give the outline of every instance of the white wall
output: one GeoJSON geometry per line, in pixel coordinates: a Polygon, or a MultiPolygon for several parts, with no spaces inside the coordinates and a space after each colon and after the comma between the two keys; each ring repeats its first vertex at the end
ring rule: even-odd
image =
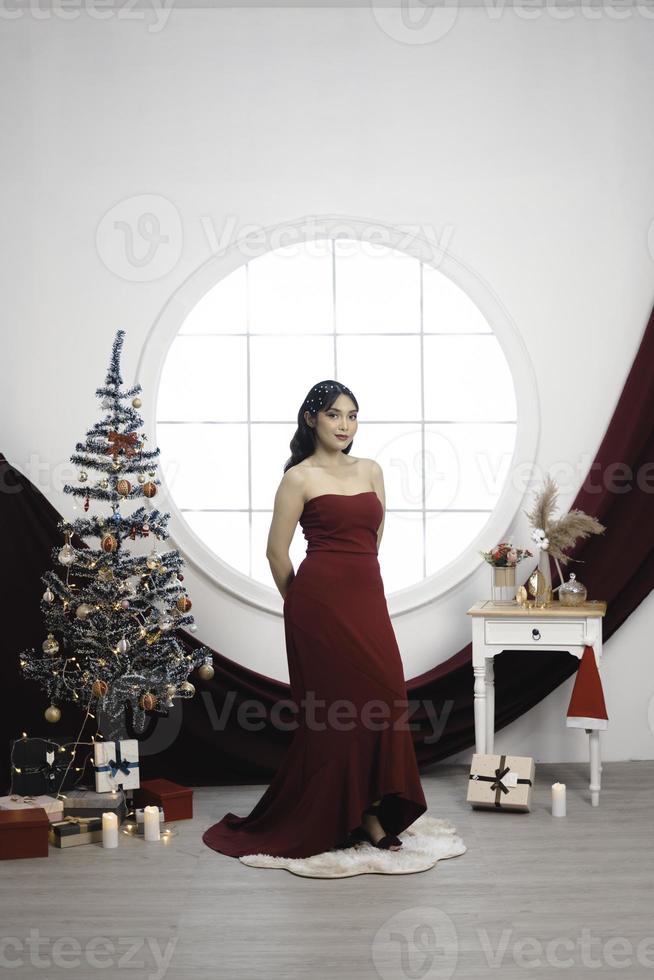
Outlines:
{"type": "MultiPolygon", "coordinates": [[[[207,225],[220,237],[251,224],[267,226],[308,214],[341,214],[450,232],[449,248],[488,282],[516,322],[536,369],[542,415],[537,464],[559,481],[563,508],[572,502],[614,409],[652,306],[654,261],[647,242],[654,213],[654,142],[650,94],[654,89],[654,11],[574,12],[565,20],[548,11],[501,10],[436,11],[444,35],[434,41],[376,20],[373,9],[175,10],[159,30],[147,7],[139,20],[113,14],[107,19],[21,16],[4,22],[0,40],[4,109],[2,279],[4,348],[10,352],[0,388],[3,426],[0,448],[66,514],[70,505],[60,486],[76,475],[67,458],[99,413],[93,390],[102,381],[115,330],[127,330],[123,377],[132,381],[142,343],[172,292],[212,254],[207,225]],[[173,258],[153,282],[122,277],[126,262],[96,248],[96,231],[104,213],[119,202],[137,214],[141,194],[166,197],[181,216],[181,230],[162,254],[173,258]],[[571,465],[572,478],[554,467],[571,465]]],[[[653,758],[654,736],[647,717],[654,681],[651,647],[654,607],[651,595],[605,648],[606,695],[611,721],[602,743],[605,759],[653,758]]],[[[187,578],[201,637],[228,657],[286,681],[282,621],[223,594],[189,569],[187,578]]],[[[408,678],[454,654],[470,637],[469,606],[488,591],[487,569],[434,604],[394,621],[408,678]]],[[[497,746],[554,762],[586,758],[586,737],[564,727],[571,680],[497,737],[497,746]]],[[[520,512],[508,533],[524,544],[527,529],[520,512]]],[[[438,35],[438,19],[424,29],[438,35]]],[[[146,416],[154,393],[145,393],[146,416]]]]}

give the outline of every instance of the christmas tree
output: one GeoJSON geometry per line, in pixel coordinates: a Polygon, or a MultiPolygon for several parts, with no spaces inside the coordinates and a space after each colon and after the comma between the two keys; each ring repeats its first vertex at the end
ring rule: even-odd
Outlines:
{"type": "Polygon", "coordinates": [[[158,553],[155,542],[149,553],[132,553],[129,542],[147,538],[166,539],[169,514],[143,504],[129,514],[121,513],[121,505],[156,497],[159,482],[156,477],[159,448],[145,449],[147,436],[139,432],[144,423],[136,410],[141,407],[141,385],[121,391],[120,357],[125,331],[117,331],[105,384],[96,390],[104,415],[87,433],[85,443],[78,443],[70,461],[79,467],[79,486],[64,485],[64,492],[84,500],[83,509],[87,513],[93,500],[111,504],[111,516],[94,515],[58,522],[66,542],[53,550],[53,559],[66,573],[49,570],[41,577],[46,587],[40,604],[48,633],[41,650],[22,651],[20,663],[24,676],[38,681],[51,700],[44,717],[53,723],[61,719],[60,705],[67,700],[85,706],[89,715],[94,705],[114,721],[129,707],[134,729],[143,731],[149,715],[165,715],[175,699],[192,697],[196,691],[188,677],[198,666],[203,679],[213,676],[211,652],[203,647],[189,654],[174,633],[179,626],[196,631],[190,600],[182,583],[183,562],[176,550],[158,553]],[[99,548],[72,546],[73,534],[82,539],[98,538],[99,548]],[[96,471],[100,477],[92,482],[89,471],[96,471]]]}

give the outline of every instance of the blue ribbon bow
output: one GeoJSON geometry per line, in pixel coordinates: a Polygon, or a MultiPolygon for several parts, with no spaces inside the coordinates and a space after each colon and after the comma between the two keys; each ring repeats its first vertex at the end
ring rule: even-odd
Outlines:
{"type": "MultiPolygon", "coordinates": [[[[130,769],[138,768],[138,762],[130,762],[122,759],[120,745],[120,741],[115,742],[117,759],[110,759],[106,765],[98,767],[94,766],[95,772],[111,772],[111,776],[115,779],[118,772],[121,772],[128,777],[130,769]]],[[[118,784],[122,786],[122,779],[118,784]]]]}

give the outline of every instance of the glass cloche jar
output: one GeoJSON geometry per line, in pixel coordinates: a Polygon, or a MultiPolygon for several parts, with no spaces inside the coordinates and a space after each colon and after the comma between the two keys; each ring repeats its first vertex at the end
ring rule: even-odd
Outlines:
{"type": "Polygon", "coordinates": [[[558,589],[559,599],[562,605],[575,606],[586,602],[587,594],[587,590],[585,586],[576,579],[575,573],[571,572],[569,580],[563,583],[558,589]]]}

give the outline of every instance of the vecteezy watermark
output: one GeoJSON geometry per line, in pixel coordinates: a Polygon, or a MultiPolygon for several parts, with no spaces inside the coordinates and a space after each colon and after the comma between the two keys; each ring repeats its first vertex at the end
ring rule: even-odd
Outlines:
{"type": "Polygon", "coordinates": [[[612,936],[605,938],[594,934],[591,928],[582,926],[577,935],[556,936],[546,940],[539,937],[527,936],[515,937],[513,928],[504,928],[497,939],[492,939],[488,931],[484,929],[477,930],[477,937],[489,969],[501,971],[509,964],[524,970],[533,970],[545,966],[558,971],[581,967],[591,970],[605,968],[623,970],[635,965],[654,970],[654,936],[644,937],[636,943],[624,936],[612,936]]]}
{"type": "MultiPolygon", "coordinates": [[[[232,249],[249,261],[274,251],[280,259],[294,259],[301,252],[305,258],[324,258],[332,247],[332,240],[337,240],[339,259],[348,259],[348,242],[351,254],[371,256],[382,261],[387,255],[397,257],[397,252],[409,251],[419,242],[421,259],[437,268],[449,250],[454,232],[453,224],[444,224],[440,231],[430,224],[401,223],[392,227],[374,222],[323,219],[312,215],[294,224],[269,227],[257,224],[240,225],[238,215],[227,214],[218,228],[211,215],[203,214],[197,218],[204,234],[209,256],[220,256],[232,249]]],[[[170,199],[155,194],[137,194],[124,199],[112,205],[101,218],[96,231],[96,248],[101,261],[112,272],[129,282],[150,282],[168,274],[181,259],[183,244],[182,224],[178,208],[170,199]]]]}
{"type": "MultiPolygon", "coordinates": [[[[393,473],[393,484],[399,488],[399,499],[390,510],[402,511],[421,510],[423,505],[423,481],[426,507],[445,511],[456,504],[462,461],[466,463],[466,474],[474,473],[476,493],[491,502],[497,499],[507,481],[515,492],[523,495],[540,486],[548,473],[555,480],[561,494],[565,495],[575,490],[583,479],[582,490],[592,495],[607,493],[621,496],[636,490],[646,494],[654,494],[654,461],[647,461],[636,467],[618,460],[601,464],[593,462],[591,454],[583,453],[574,460],[552,461],[545,469],[533,460],[511,461],[511,454],[498,451],[471,450],[465,454],[443,431],[430,435],[430,446],[423,451],[414,450],[419,428],[407,431],[380,447],[377,457],[386,472],[393,473]]],[[[64,485],[77,485],[80,469],[68,460],[53,462],[31,453],[19,468],[36,488],[45,494],[59,492],[64,485]]],[[[177,481],[188,470],[188,460],[168,453],[158,469],[173,500],[177,481]]],[[[9,468],[0,473],[0,494],[14,494],[24,491],[24,485],[14,478],[9,468]]],[[[82,497],[71,496],[70,508],[73,520],[84,515],[82,497]]]]}
{"type": "Polygon", "coordinates": [[[0,0],[0,20],[15,20],[26,16],[39,21],[56,19],[69,22],[84,16],[92,20],[103,21],[110,19],[147,22],[148,33],[158,33],[166,26],[174,0],[149,0],[147,5],[135,0],[0,0]]]}
{"type": "Polygon", "coordinates": [[[54,968],[58,970],[73,970],[80,967],[106,971],[110,969],[113,976],[117,970],[135,971],[140,969],[147,980],[162,980],[169,968],[178,937],[169,938],[164,942],[152,937],[126,936],[111,938],[105,935],[94,936],[82,942],[73,936],[41,936],[39,928],[30,928],[28,936],[0,936],[0,969],[16,970],[27,965],[35,968],[31,975],[44,975],[42,971],[54,968]]]}
{"type": "MultiPolygon", "coordinates": [[[[565,21],[573,19],[622,21],[639,16],[647,20],[654,20],[654,4],[649,0],[478,0],[474,4],[475,12],[480,9],[492,23],[509,16],[528,21],[549,17],[554,20],[565,21]]],[[[398,0],[390,3],[386,0],[371,0],[371,10],[374,21],[384,34],[392,40],[404,45],[419,45],[430,44],[441,40],[450,34],[456,23],[460,6],[465,6],[460,0],[398,0]]]]}
{"type": "Polygon", "coordinates": [[[415,224],[401,223],[390,227],[380,223],[340,219],[336,222],[312,215],[293,225],[267,227],[255,224],[239,226],[237,215],[229,214],[225,218],[219,231],[210,215],[202,216],[201,222],[211,255],[223,255],[234,243],[240,254],[249,259],[258,257],[277,250],[283,258],[296,258],[300,251],[306,256],[319,258],[329,254],[332,239],[338,240],[339,258],[348,258],[348,242],[352,243],[350,253],[384,259],[384,249],[405,251],[418,241],[430,251],[423,259],[437,266],[447,251],[454,233],[453,224],[444,224],[440,233],[433,225],[426,223],[415,224]]]}
{"type": "Polygon", "coordinates": [[[324,731],[345,732],[364,729],[373,732],[388,730],[402,731],[429,730],[422,740],[427,744],[432,744],[441,738],[454,704],[453,700],[445,700],[439,711],[430,699],[368,699],[357,703],[347,697],[330,700],[316,697],[314,691],[308,689],[298,703],[292,698],[278,700],[269,708],[259,699],[251,698],[243,700],[236,705],[236,693],[231,689],[218,709],[209,690],[200,693],[214,731],[222,731],[228,727],[229,719],[235,712],[236,725],[243,730],[251,732],[260,731],[270,725],[281,731],[293,731],[302,726],[315,733],[324,731]]]}
{"type": "MultiPolygon", "coordinates": [[[[476,944],[485,961],[485,974],[501,977],[520,971],[533,971],[544,968],[561,971],[573,970],[576,978],[578,970],[623,970],[636,967],[654,971],[654,936],[645,936],[636,941],[621,935],[600,936],[591,927],[581,926],[577,931],[547,938],[540,936],[518,935],[513,927],[503,928],[497,935],[484,928],[474,928],[472,941],[466,936],[466,949],[469,954],[476,944]]],[[[447,913],[437,906],[407,908],[384,921],[371,940],[372,961],[381,980],[450,980],[457,967],[461,931],[447,913]]]]}
{"type": "Polygon", "coordinates": [[[123,279],[134,282],[150,282],[166,275],[175,267],[182,253],[183,237],[181,218],[176,206],[168,199],[160,195],[142,194],[121,200],[110,208],[104,215],[98,225],[96,233],[96,248],[101,260],[109,270],[123,279]]]}
{"type": "Polygon", "coordinates": [[[458,937],[454,922],[443,910],[432,906],[404,909],[386,920],[374,935],[371,946],[373,964],[381,980],[448,980],[453,976],[458,960],[458,937]]]}

